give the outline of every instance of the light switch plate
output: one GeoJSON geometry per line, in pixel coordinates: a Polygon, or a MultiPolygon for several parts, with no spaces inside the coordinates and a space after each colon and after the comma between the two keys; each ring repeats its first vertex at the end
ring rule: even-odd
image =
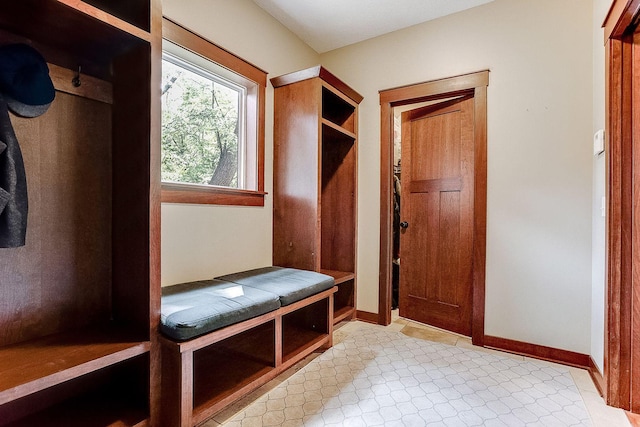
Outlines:
{"type": "Polygon", "coordinates": [[[594,156],[596,156],[603,152],[605,148],[604,145],[604,129],[603,131],[602,129],[597,131],[594,135],[593,145],[594,151],[594,156]]]}

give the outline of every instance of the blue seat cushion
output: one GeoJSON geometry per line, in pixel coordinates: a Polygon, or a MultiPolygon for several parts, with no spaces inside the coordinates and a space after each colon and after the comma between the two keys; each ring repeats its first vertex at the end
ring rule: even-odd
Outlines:
{"type": "Polygon", "coordinates": [[[279,296],[281,305],[285,306],[315,294],[334,287],[334,279],[330,276],[311,271],[297,269],[272,266],[247,271],[218,277],[216,279],[232,282],[245,286],[269,292],[279,296]]]}
{"type": "Polygon", "coordinates": [[[279,296],[256,288],[214,279],[180,284],[163,288],[161,302],[161,332],[175,340],[182,341],[190,339],[224,327],[236,323],[261,315],[280,308],[279,296]]]}

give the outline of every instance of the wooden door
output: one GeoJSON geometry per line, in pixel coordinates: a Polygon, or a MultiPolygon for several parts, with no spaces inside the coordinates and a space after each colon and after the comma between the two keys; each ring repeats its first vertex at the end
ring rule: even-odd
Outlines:
{"type": "Polygon", "coordinates": [[[402,162],[401,221],[406,227],[401,229],[399,302],[400,316],[469,336],[471,335],[472,307],[474,215],[474,99],[468,96],[402,113],[402,162]]]}

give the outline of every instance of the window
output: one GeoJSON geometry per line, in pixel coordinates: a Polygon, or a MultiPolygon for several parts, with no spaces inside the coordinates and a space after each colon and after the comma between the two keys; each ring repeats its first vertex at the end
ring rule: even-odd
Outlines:
{"type": "Polygon", "coordinates": [[[161,165],[163,202],[264,206],[264,97],[267,73],[166,19],[162,22],[164,35],[162,62],[162,154],[161,165]]]}

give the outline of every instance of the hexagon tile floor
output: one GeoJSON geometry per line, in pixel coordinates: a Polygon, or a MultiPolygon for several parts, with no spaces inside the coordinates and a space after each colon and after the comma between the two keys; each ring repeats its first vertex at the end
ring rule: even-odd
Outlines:
{"type": "MultiPolygon", "coordinates": [[[[492,426],[592,426],[591,421],[580,392],[568,368],[558,365],[491,352],[481,351],[413,338],[394,330],[360,323],[357,330],[343,336],[341,342],[315,358],[248,405],[229,408],[219,421],[226,427],[279,426],[492,426]]],[[[206,426],[218,426],[215,416],[206,426]]]]}

